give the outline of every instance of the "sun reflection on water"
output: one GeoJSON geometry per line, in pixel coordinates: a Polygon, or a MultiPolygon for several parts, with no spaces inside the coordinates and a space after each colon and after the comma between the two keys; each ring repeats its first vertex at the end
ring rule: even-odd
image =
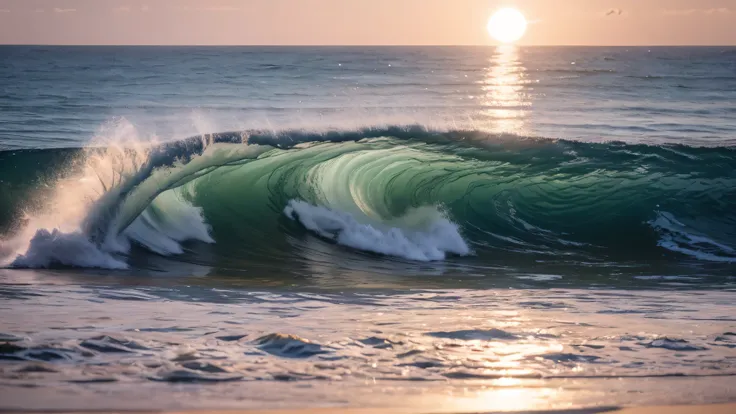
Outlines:
{"type": "Polygon", "coordinates": [[[520,382],[511,386],[511,383],[518,380],[509,379],[509,385],[500,385],[496,387],[486,388],[467,392],[462,395],[456,395],[443,402],[442,407],[450,409],[454,412],[466,412],[487,411],[498,412],[535,411],[555,407],[559,408],[560,391],[556,388],[540,387],[526,387],[520,382]]]}
{"type": "Polygon", "coordinates": [[[483,106],[483,115],[489,118],[490,129],[496,133],[511,133],[524,136],[528,132],[527,119],[532,102],[529,92],[529,85],[531,81],[527,78],[526,70],[521,61],[518,47],[511,45],[504,45],[496,48],[493,55],[490,59],[490,64],[486,76],[482,81],[482,89],[484,93],[483,106]]]}

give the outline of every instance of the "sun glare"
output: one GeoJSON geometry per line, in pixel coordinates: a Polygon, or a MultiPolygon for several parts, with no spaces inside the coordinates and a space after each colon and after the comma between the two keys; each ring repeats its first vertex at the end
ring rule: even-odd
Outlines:
{"type": "Polygon", "coordinates": [[[513,8],[503,8],[494,13],[488,21],[487,29],[491,37],[502,43],[512,43],[518,41],[525,34],[527,27],[527,20],[521,12],[513,8]]]}

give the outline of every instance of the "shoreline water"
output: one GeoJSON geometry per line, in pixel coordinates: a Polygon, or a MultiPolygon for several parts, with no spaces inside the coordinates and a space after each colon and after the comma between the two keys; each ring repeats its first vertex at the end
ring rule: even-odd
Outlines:
{"type": "MultiPolygon", "coordinates": [[[[377,410],[368,408],[316,408],[314,409],[282,410],[277,409],[271,410],[231,410],[217,411],[207,410],[185,411],[125,411],[125,413],[136,414],[323,414],[438,414],[466,414],[470,412],[454,411],[431,411],[404,409],[381,409],[377,410]]],[[[665,406],[630,407],[626,408],[596,408],[573,410],[523,411],[515,411],[516,414],[593,414],[604,413],[627,414],[697,414],[701,413],[716,414],[732,414],[736,409],[736,404],[730,403],[726,404],[665,406]]],[[[112,410],[113,411],[35,411],[28,411],[27,414],[40,414],[44,413],[65,414],[108,414],[121,412],[112,410]]],[[[490,414],[499,412],[490,411],[480,412],[473,410],[472,414],[490,414]]]]}
{"type": "Polygon", "coordinates": [[[560,288],[516,289],[390,289],[320,288],[257,289],[218,285],[216,281],[193,281],[124,277],[96,282],[93,276],[66,280],[53,273],[3,271],[6,283],[0,284],[0,313],[11,316],[3,319],[0,376],[0,408],[7,410],[89,409],[160,410],[296,408],[312,406],[381,407],[439,408],[474,410],[520,410],[623,405],[658,405],[720,402],[732,399],[736,380],[736,362],[730,356],[736,343],[733,294],[730,290],[656,289],[641,290],[560,288]]]}
{"type": "MultiPolygon", "coordinates": [[[[340,396],[335,399],[326,398],[323,402],[312,401],[297,403],[278,402],[275,398],[267,404],[244,401],[240,406],[232,404],[222,408],[208,408],[200,406],[189,408],[155,409],[145,408],[145,403],[126,408],[104,408],[94,402],[89,407],[79,408],[66,408],[62,405],[53,408],[35,409],[33,407],[15,408],[0,407],[0,412],[26,413],[30,414],[43,413],[65,414],[80,413],[125,413],[146,414],[150,413],[183,414],[293,414],[334,413],[357,414],[382,413],[389,414],[432,414],[509,413],[590,414],[608,412],[623,414],[648,414],[731,413],[736,406],[733,396],[723,397],[717,402],[703,403],[696,400],[674,404],[639,404],[633,403],[618,405],[592,402],[585,404],[566,403],[560,400],[547,407],[540,405],[525,405],[523,401],[489,402],[488,395],[473,397],[465,390],[465,396],[451,397],[444,395],[435,395],[430,391],[418,395],[410,393],[402,397],[400,392],[379,403],[365,399],[357,399],[355,404],[339,402],[340,396]]],[[[505,396],[512,397],[512,392],[505,391],[505,396]]],[[[282,387],[277,386],[275,391],[283,391],[282,387]]],[[[692,392],[701,390],[695,387],[692,392]]],[[[518,390],[512,390],[519,396],[518,390]]],[[[343,391],[337,389],[338,394],[343,391]]]]}
{"type": "MultiPolygon", "coordinates": [[[[736,408],[736,404],[715,404],[711,405],[671,406],[632,407],[626,408],[595,408],[575,410],[526,411],[522,411],[516,412],[530,414],[534,413],[565,414],[594,414],[607,412],[621,414],[691,414],[706,412],[710,414],[728,414],[733,413],[736,408]]],[[[301,414],[332,413],[357,414],[370,414],[374,413],[391,414],[416,414],[431,413],[431,411],[393,410],[349,409],[314,409],[285,411],[281,410],[251,411],[204,411],[195,413],[208,414],[301,414]]],[[[195,412],[172,412],[168,414],[194,414],[195,412]]],[[[464,412],[453,412],[447,411],[446,414],[461,414],[464,412]]],[[[492,411],[487,411],[487,413],[492,413],[492,411]]]]}

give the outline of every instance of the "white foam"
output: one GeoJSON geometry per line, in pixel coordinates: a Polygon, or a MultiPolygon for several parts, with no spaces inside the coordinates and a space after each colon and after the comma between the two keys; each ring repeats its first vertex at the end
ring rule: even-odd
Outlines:
{"type": "Polygon", "coordinates": [[[171,190],[160,195],[144,213],[139,216],[123,233],[109,238],[101,245],[91,242],[89,238],[79,230],[65,231],[55,228],[51,230],[44,228],[36,229],[33,235],[27,243],[18,243],[17,252],[15,258],[5,264],[11,267],[26,268],[46,268],[59,265],[88,268],[127,269],[126,263],[119,257],[129,252],[131,243],[135,242],[153,252],[163,255],[183,254],[182,241],[196,240],[208,243],[215,243],[209,234],[210,230],[203,217],[201,209],[193,206],[179,197],[171,190]],[[162,214],[155,214],[156,209],[162,214]]]}
{"type": "Polygon", "coordinates": [[[47,268],[53,265],[59,265],[94,268],[119,269],[128,268],[126,263],[101,250],[84,235],[78,232],[64,233],[55,228],[52,232],[45,229],[39,229],[31,240],[28,248],[25,254],[18,255],[12,263],[12,267],[27,268],[47,268]]]}
{"type": "MultiPolygon", "coordinates": [[[[131,243],[135,242],[152,251],[164,255],[183,253],[181,241],[196,240],[213,243],[200,209],[191,205],[172,191],[152,194],[154,198],[142,213],[123,231],[116,230],[117,218],[124,211],[120,194],[123,184],[142,175],[144,180],[149,177],[145,166],[150,159],[155,140],[143,138],[132,124],[120,119],[116,124],[100,130],[106,135],[93,141],[89,148],[101,146],[105,149],[89,150],[81,160],[83,167],[75,175],[57,178],[49,195],[45,195],[47,203],[43,209],[26,213],[26,224],[14,237],[0,242],[0,266],[31,268],[46,268],[60,265],[64,266],[121,269],[128,267],[123,256],[129,252],[131,243]],[[89,230],[101,230],[106,238],[93,242],[89,230]],[[89,228],[91,222],[110,227],[103,229],[89,228]],[[113,215],[113,221],[98,220],[106,215],[113,215]]],[[[164,181],[155,176],[149,186],[161,185],[164,181]]],[[[162,172],[164,176],[176,176],[171,172],[162,172]]]]}
{"type": "Polygon", "coordinates": [[[215,243],[210,234],[210,229],[203,217],[201,208],[195,207],[179,197],[172,191],[168,191],[158,196],[152,205],[145,211],[123,232],[123,236],[144,246],[154,252],[164,255],[180,254],[184,252],[180,242],[195,240],[210,243],[215,243]],[[156,214],[155,211],[162,211],[166,214],[156,214]]]}
{"type": "Polygon", "coordinates": [[[339,244],[361,250],[419,261],[431,261],[444,260],[448,253],[465,256],[472,253],[460,234],[458,226],[446,218],[436,209],[423,209],[413,210],[393,222],[398,223],[422,223],[419,227],[408,226],[403,228],[377,223],[360,222],[351,214],[321,206],[316,206],[300,200],[291,200],[283,211],[290,218],[298,221],[306,228],[323,237],[333,239],[339,244]],[[426,219],[429,212],[431,219],[426,219]]]}
{"type": "Polygon", "coordinates": [[[700,260],[716,262],[736,263],[736,249],[699,234],[693,229],[688,228],[687,226],[678,220],[671,213],[656,211],[657,218],[648,222],[652,227],[660,233],[661,237],[658,243],[660,247],[696,258],[700,260]]]}

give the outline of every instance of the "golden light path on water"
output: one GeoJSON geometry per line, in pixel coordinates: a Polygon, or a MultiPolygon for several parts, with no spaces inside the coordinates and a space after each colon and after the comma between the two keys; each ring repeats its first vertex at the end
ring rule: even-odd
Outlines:
{"type": "Polygon", "coordinates": [[[504,45],[496,48],[490,59],[485,78],[481,81],[484,94],[482,104],[485,109],[481,112],[490,119],[489,126],[493,133],[511,133],[523,136],[528,135],[527,118],[532,105],[531,92],[531,82],[526,73],[526,69],[521,61],[519,49],[512,45],[504,45]]]}

